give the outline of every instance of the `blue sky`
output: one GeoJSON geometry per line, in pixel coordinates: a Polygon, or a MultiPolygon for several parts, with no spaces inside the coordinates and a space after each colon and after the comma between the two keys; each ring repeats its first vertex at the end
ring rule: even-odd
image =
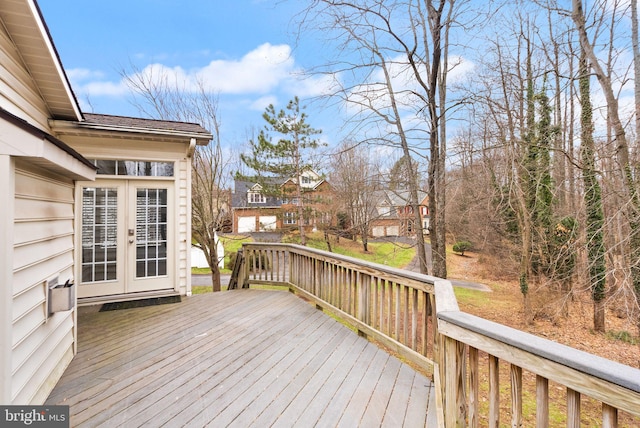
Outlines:
{"type": "MultiPolygon", "coordinates": [[[[297,94],[302,100],[319,94],[323,87],[321,79],[300,78],[303,72],[320,61],[318,45],[312,40],[297,41],[291,20],[296,13],[296,2],[282,2],[267,0],[127,0],[92,1],[80,0],[37,0],[61,59],[83,111],[130,116],[143,115],[130,103],[130,94],[122,82],[120,70],[132,70],[132,63],[140,70],[161,69],[190,81],[197,76],[219,92],[219,112],[222,125],[221,136],[223,143],[234,145],[243,144],[251,127],[260,128],[265,123],[261,117],[265,107],[272,102],[279,109],[297,94]]],[[[339,137],[327,130],[336,129],[328,114],[306,102],[310,125],[325,130],[323,138],[331,144],[339,137]]]]}

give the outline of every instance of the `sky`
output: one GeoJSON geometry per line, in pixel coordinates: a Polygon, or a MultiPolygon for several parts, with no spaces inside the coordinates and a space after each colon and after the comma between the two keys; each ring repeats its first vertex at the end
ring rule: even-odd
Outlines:
{"type": "MultiPolygon", "coordinates": [[[[313,98],[327,92],[331,83],[316,75],[309,78],[308,70],[324,65],[333,54],[327,47],[326,34],[305,33],[302,37],[297,37],[295,24],[299,11],[310,2],[306,0],[120,0],[97,1],[76,0],[37,0],[74,91],[83,111],[106,114],[145,117],[131,102],[131,92],[123,82],[121,72],[161,70],[191,85],[201,79],[218,94],[221,144],[241,151],[248,146],[248,142],[266,123],[261,116],[269,103],[282,110],[295,95],[301,98],[310,126],[323,131],[319,138],[330,147],[339,145],[346,136],[341,134],[344,123],[341,114],[354,115],[354,111],[343,105],[312,102],[313,98]]],[[[468,49],[466,53],[449,53],[458,63],[447,79],[450,84],[474,74],[474,56],[468,49]]],[[[480,42],[483,29],[474,27],[471,36],[463,32],[466,46],[473,41],[480,42]]],[[[364,123],[358,137],[364,140],[367,132],[380,135],[381,130],[364,123]]],[[[397,71],[394,76],[396,86],[403,89],[409,80],[402,79],[405,73],[397,71]]],[[[598,86],[593,82],[593,98],[596,105],[604,105],[598,86]]],[[[448,120],[447,127],[449,138],[456,135],[457,121],[448,120]]],[[[621,94],[621,109],[632,105],[632,97],[621,94]]],[[[365,80],[361,87],[366,93],[376,86],[365,80]]],[[[382,81],[382,77],[375,73],[367,77],[374,82],[382,81]]],[[[395,155],[382,149],[392,161],[395,155]]],[[[596,126],[604,120],[597,116],[596,126]]],[[[407,99],[407,105],[416,104],[407,99]]],[[[411,107],[407,114],[414,115],[411,107]]]]}
{"type": "Polygon", "coordinates": [[[271,0],[115,0],[103,1],[69,0],[37,0],[75,94],[84,112],[140,117],[144,116],[131,102],[131,94],[122,81],[121,71],[161,69],[192,83],[197,79],[203,79],[218,93],[222,143],[235,146],[245,144],[252,129],[260,129],[266,124],[261,115],[270,103],[280,110],[296,95],[303,101],[310,125],[323,131],[322,140],[333,145],[339,137],[332,131],[337,128],[332,122],[332,115],[315,104],[305,101],[321,93],[323,86],[322,79],[303,77],[304,72],[315,65],[320,58],[318,44],[308,38],[303,41],[297,40],[292,19],[297,12],[296,2],[282,2],[271,0]]]}

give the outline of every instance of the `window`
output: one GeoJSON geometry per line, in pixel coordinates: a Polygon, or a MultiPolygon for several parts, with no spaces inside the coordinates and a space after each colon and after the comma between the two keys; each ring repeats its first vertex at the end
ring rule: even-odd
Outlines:
{"type": "Polygon", "coordinates": [[[174,162],[139,161],[127,160],[94,160],[91,162],[98,167],[97,174],[102,175],[134,176],[153,177],[174,177],[174,162]]]}
{"type": "Polygon", "coordinates": [[[407,233],[413,233],[414,231],[414,225],[413,221],[408,221],[407,224],[407,233]]]}
{"type": "Polygon", "coordinates": [[[137,190],[136,201],[136,278],[142,278],[162,276],[167,275],[167,222],[168,198],[166,189],[158,189],[142,188],[137,190]]]}
{"type": "Polygon", "coordinates": [[[311,178],[307,176],[302,176],[301,179],[301,183],[304,184],[311,184],[311,178]]]}
{"type": "Polygon", "coordinates": [[[285,212],[284,215],[284,224],[289,225],[296,224],[296,213],[292,212],[285,212]]]}
{"type": "Polygon", "coordinates": [[[393,212],[394,212],[392,207],[384,206],[378,206],[377,209],[378,215],[381,216],[391,216],[393,212]]]}
{"type": "Polygon", "coordinates": [[[251,203],[266,203],[266,197],[260,193],[258,192],[248,192],[248,202],[251,203]]]}
{"type": "Polygon", "coordinates": [[[99,188],[83,188],[82,203],[82,282],[85,283],[116,280],[117,266],[117,248],[118,220],[117,216],[118,196],[116,188],[99,188]]]}

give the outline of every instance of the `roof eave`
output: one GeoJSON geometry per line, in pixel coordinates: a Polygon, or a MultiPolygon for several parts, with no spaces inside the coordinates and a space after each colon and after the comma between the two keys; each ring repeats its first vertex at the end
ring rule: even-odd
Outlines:
{"type": "Polygon", "coordinates": [[[196,139],[198,145],[206,145],[213,139],[213,135],[209,133],[200,133],[172,130],[123,126],[99,124],[84,122],[76,122],[53,120],[49,123],[53,130],[59,131],[83,129],[89,131],[116,132],[120,133],[147,134],[151,134],[160,136],[180,138],[196,139]]]}

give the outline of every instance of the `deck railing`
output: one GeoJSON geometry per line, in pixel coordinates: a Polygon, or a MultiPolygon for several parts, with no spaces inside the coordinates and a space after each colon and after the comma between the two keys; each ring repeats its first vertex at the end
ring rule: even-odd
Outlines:
{"type": "Polygon", "coordinates": [[[535,396],[536,427],[547,427],[550,423],[550,407],[565,409],[566,427],[580,427],[582,395],[600,403],[602,409],[601,426],[617,427],[619,410],[640,418],[640,370],[602,358],[487,320],[460,311],[450,282],[438,278],[389,267],[327,252],[290,244],[249,243],[243,245],[244,258],[240,258],[237,285],[268,284],[285,286],[354,327],[358,332],[383,345],[433,377],[436,394],[436,413],[441,426],[449,427],[487,425],[491,427],[499,426],[501,405],[510,407],[511,426],[523,426],[523,398],[535,396]],[[501,403],[500,376],[500,361],[507,364],[510,387],[508,403],[501,403]],[[557,394],[550,394],[550,383],[567,391],[558,404],[557,394]],[[486,361],[487,367],[483,370],[479,361],[486,361]],[[530,383],[532,390],[525,389],[530,383]]]}

